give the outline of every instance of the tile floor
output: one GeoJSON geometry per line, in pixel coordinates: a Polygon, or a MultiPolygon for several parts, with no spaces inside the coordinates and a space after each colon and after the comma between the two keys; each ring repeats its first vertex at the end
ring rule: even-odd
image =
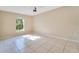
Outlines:
{"type": "Polygon", "coordinates": [[[13,38],[2,41],[0,41],[0,53],[78,53],[79,51],[79,43],[66,40],[59,39],[46,37],[47,36],[35,35],[38,37],[34,37],[34,35],[30,36],[32,35],[23,35],[21,36],[20,36],[13,38]]]}

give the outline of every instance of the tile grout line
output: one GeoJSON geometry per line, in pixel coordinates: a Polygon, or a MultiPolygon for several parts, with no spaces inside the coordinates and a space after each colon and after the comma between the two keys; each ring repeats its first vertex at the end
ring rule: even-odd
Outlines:
{"type": "MultiPolygon", "coordinates": [[[[39,49],[42,45],[43,44],[45,44],[47,41],[41,44],[37,49],[39,49]]],[[[36,50],[34,48],[33,50],[36,52],[36,50]]],[[[28,46],[32,49],[30,46],[30,45],[28,46]]],[[[44,46],[44,48],[45,48],[45,47],[44,46]]]]}
{"type": "Polygon", "coordinates": [[[64,53],[66,46],[68,42],[67,40],[66,42],[63,49],[63,53],[64,53]]]}

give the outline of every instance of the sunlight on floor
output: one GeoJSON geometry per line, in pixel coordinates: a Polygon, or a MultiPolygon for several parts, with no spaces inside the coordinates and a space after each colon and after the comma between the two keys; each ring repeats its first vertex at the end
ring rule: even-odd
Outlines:
{"type": "Polygon", "coordinates": [[[77,47],[79,47],[79,43],[71,41],[69,41],[61,39],[57,39],[44,36],[40,35],[36,34],[38,35],[35,34],[31,35],[33,34],[29,34],[25,35],[19,36],[9,39],[5,40],[6,41],[1,41],[0,44],[0,54],[1,52],[4,53],[13,53],[11,52],[16,53],[61,53],[59,52],[63,53],[61,52],[65,53],[63,52],[67,53],[68,52],[69,53],[74,52],[72,53],[76,52],[75,53],[79,52],[79,48],[77,47]]]}
{"type": "Polygon", "coordinates": [[[40,38],[40,36],[30,35],[24,35],[20,37],[18,37],[18,40],[17,38],[15,42],[16,48],[16,52],[23,52],[23,50],[25,47],[25,39],[32,40],[36,40],[40,38]]]}
{"type": "Polygon", "coordinates": [[[30,40],[36,40],[42,37],[38,36],[32,35],[23,35],[22,37],[26,38],[30,40]]]}

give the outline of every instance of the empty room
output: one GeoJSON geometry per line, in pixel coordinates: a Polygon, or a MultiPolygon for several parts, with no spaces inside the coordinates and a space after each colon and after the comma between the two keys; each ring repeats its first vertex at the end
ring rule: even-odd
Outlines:
{"type": "Polygon", "coordinates": [[[79,51],[79,7],[77,6],[0,6],[0,53],[78,53],[79,51]]]}

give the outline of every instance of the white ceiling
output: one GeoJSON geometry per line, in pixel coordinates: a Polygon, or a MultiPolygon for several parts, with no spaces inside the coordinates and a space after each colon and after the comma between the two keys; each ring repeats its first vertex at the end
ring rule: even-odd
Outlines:
{"type": "Polygon", "coordinates": [[[34,7],[32,6],[0,6],[0,10],[3,11],[5,11],[17,13],[27,15],[33,16],[47,11],[53,10],[60,7],[62,6],[37,6],[37,12],[35,14],[33,11],[34,7]]]}

